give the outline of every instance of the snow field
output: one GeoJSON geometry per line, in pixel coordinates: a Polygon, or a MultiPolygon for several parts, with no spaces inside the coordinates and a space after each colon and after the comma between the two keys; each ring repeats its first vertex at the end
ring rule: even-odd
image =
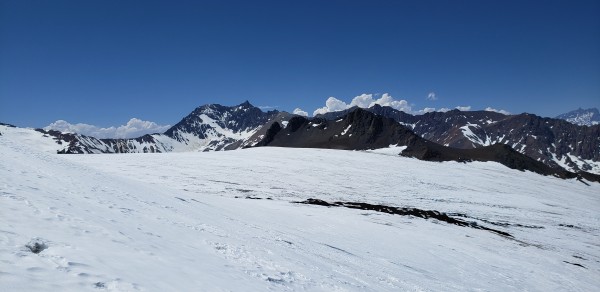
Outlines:
{"type": "Polygon", "coordinates": [[[453,291],[476,290],[496,291],[519,290],[546,291],[566,290],[593,291],[600,286],[600,252],[598,241],[600,221],[600,186],[512,170],[495,163],[433,163],[398,157],[390,149],[365,152],[309,149],[261,148],[225,152],[105,155],[51,155],[34,150],[11,139],[0,137],[0,223],[0,291],[100,291],[261,291],[265,290],[286,291],[453,291]],[[306,198],[363,202],[421,208],[468,215],[470,221],[511,233],[514,240],[490,232],[447,224],[439,221],[367,211],[296,204],[292,203],[306,198]],[[34,239],[47,243],[48,248],[35,255],[24,246],[34,239]]]}

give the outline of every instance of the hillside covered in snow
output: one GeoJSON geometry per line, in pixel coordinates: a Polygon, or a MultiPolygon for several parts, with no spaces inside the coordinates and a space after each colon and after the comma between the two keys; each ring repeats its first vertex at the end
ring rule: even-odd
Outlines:
{"type": "Polygon", "coordinates": [[[302,291],[463,291],[468,290],[593,291],[600,286],[600,251],[598,241],[600,234],[600,184],[561,179],[510,169],[494,162],[429,162],[397,156],[398,149],[354,151],[265,147],[224,152],[102,155],[55,155],[38,150],[21,137],[0,135],[0,223],[0,291],[302,291]],[[310,198],[336,204],[329,206],[305,204],[310,198]],[[389,210],[406,210],[433,216],[405,215],[389,210]],[[371,209],[350,208],[360,204],[379,206],[371,209]]]}

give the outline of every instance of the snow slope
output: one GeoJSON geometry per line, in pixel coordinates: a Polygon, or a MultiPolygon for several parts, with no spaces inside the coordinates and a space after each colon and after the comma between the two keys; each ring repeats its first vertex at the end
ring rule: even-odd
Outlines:
{"type": "Polygon", "coordinates": [[[262,148],[223,152],[102,155],[53,155],[40,152],[7,137],[0,138],[0,291],[265,291],[399,291],[530,290],[534,291],[565,290],[594,291],[600,284],[600,252],[598,240],[600,221],[600,184],[587,185],[573,180],[564,180],[511,170],[495,163],[434,163],[393,156],[391,151],[360,152],[312,149],[262,148]],[[482,230],[448,224],[438,221],[358,210],[305,205],[291,203],[306,198],[365,202],[414,207],[463,214],[479,224],[512,233],[513,239],[482,230]],[[47,248],[36,255],[24,246],[32,242],[45,243],[47,248]]]}

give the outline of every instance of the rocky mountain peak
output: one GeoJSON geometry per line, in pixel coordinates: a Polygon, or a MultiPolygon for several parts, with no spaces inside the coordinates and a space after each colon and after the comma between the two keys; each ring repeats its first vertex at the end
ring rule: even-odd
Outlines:
{"type": "Polygon", "coordinates": [[[171,128],[167,130],[164,134],[169,137],[183,143],[190,144],[204,145],[210,150],[220,150],[225,148],[232,144],[248,138],[259,128],[263,126],[267,121],[277,115],[277,111],[265,112],[246,101],[236,106],[225,106],[217,104],[210,104],[199,107],[171,128]]]}
{"type": "Polygon", "coordinates": [[[250,108],[254,107],[247,99],[246,101],[242,103],[239,105],[237,106],[244,108],[250,108]]]}

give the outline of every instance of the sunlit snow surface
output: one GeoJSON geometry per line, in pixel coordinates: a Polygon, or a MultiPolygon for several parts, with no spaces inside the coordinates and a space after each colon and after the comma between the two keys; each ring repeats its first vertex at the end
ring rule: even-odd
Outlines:
{"type": "Polygon", "coordinates": [[[287,291],[291,290],[326,291],[463,291],[467,290],[594,291],[600,286],[600,184],[565,180],[512,170],[496,163],[433,163],[398,157],[395,150],[367,152],[279,148],[260,148],[225,152],[103,155],[54,155],[36,151],[12,139],[0,137],[0,291],[287,291]],[[482,230],[452,225],[433,220],[349,209],[296,204],[291,202],[315,197],[329,201],[354,201],[465,214],[481,225],[511,233],[512,239],[482,230]],[[35,255],[24,246],[33,240],[46,243],[48,248],[35,255]]]}

